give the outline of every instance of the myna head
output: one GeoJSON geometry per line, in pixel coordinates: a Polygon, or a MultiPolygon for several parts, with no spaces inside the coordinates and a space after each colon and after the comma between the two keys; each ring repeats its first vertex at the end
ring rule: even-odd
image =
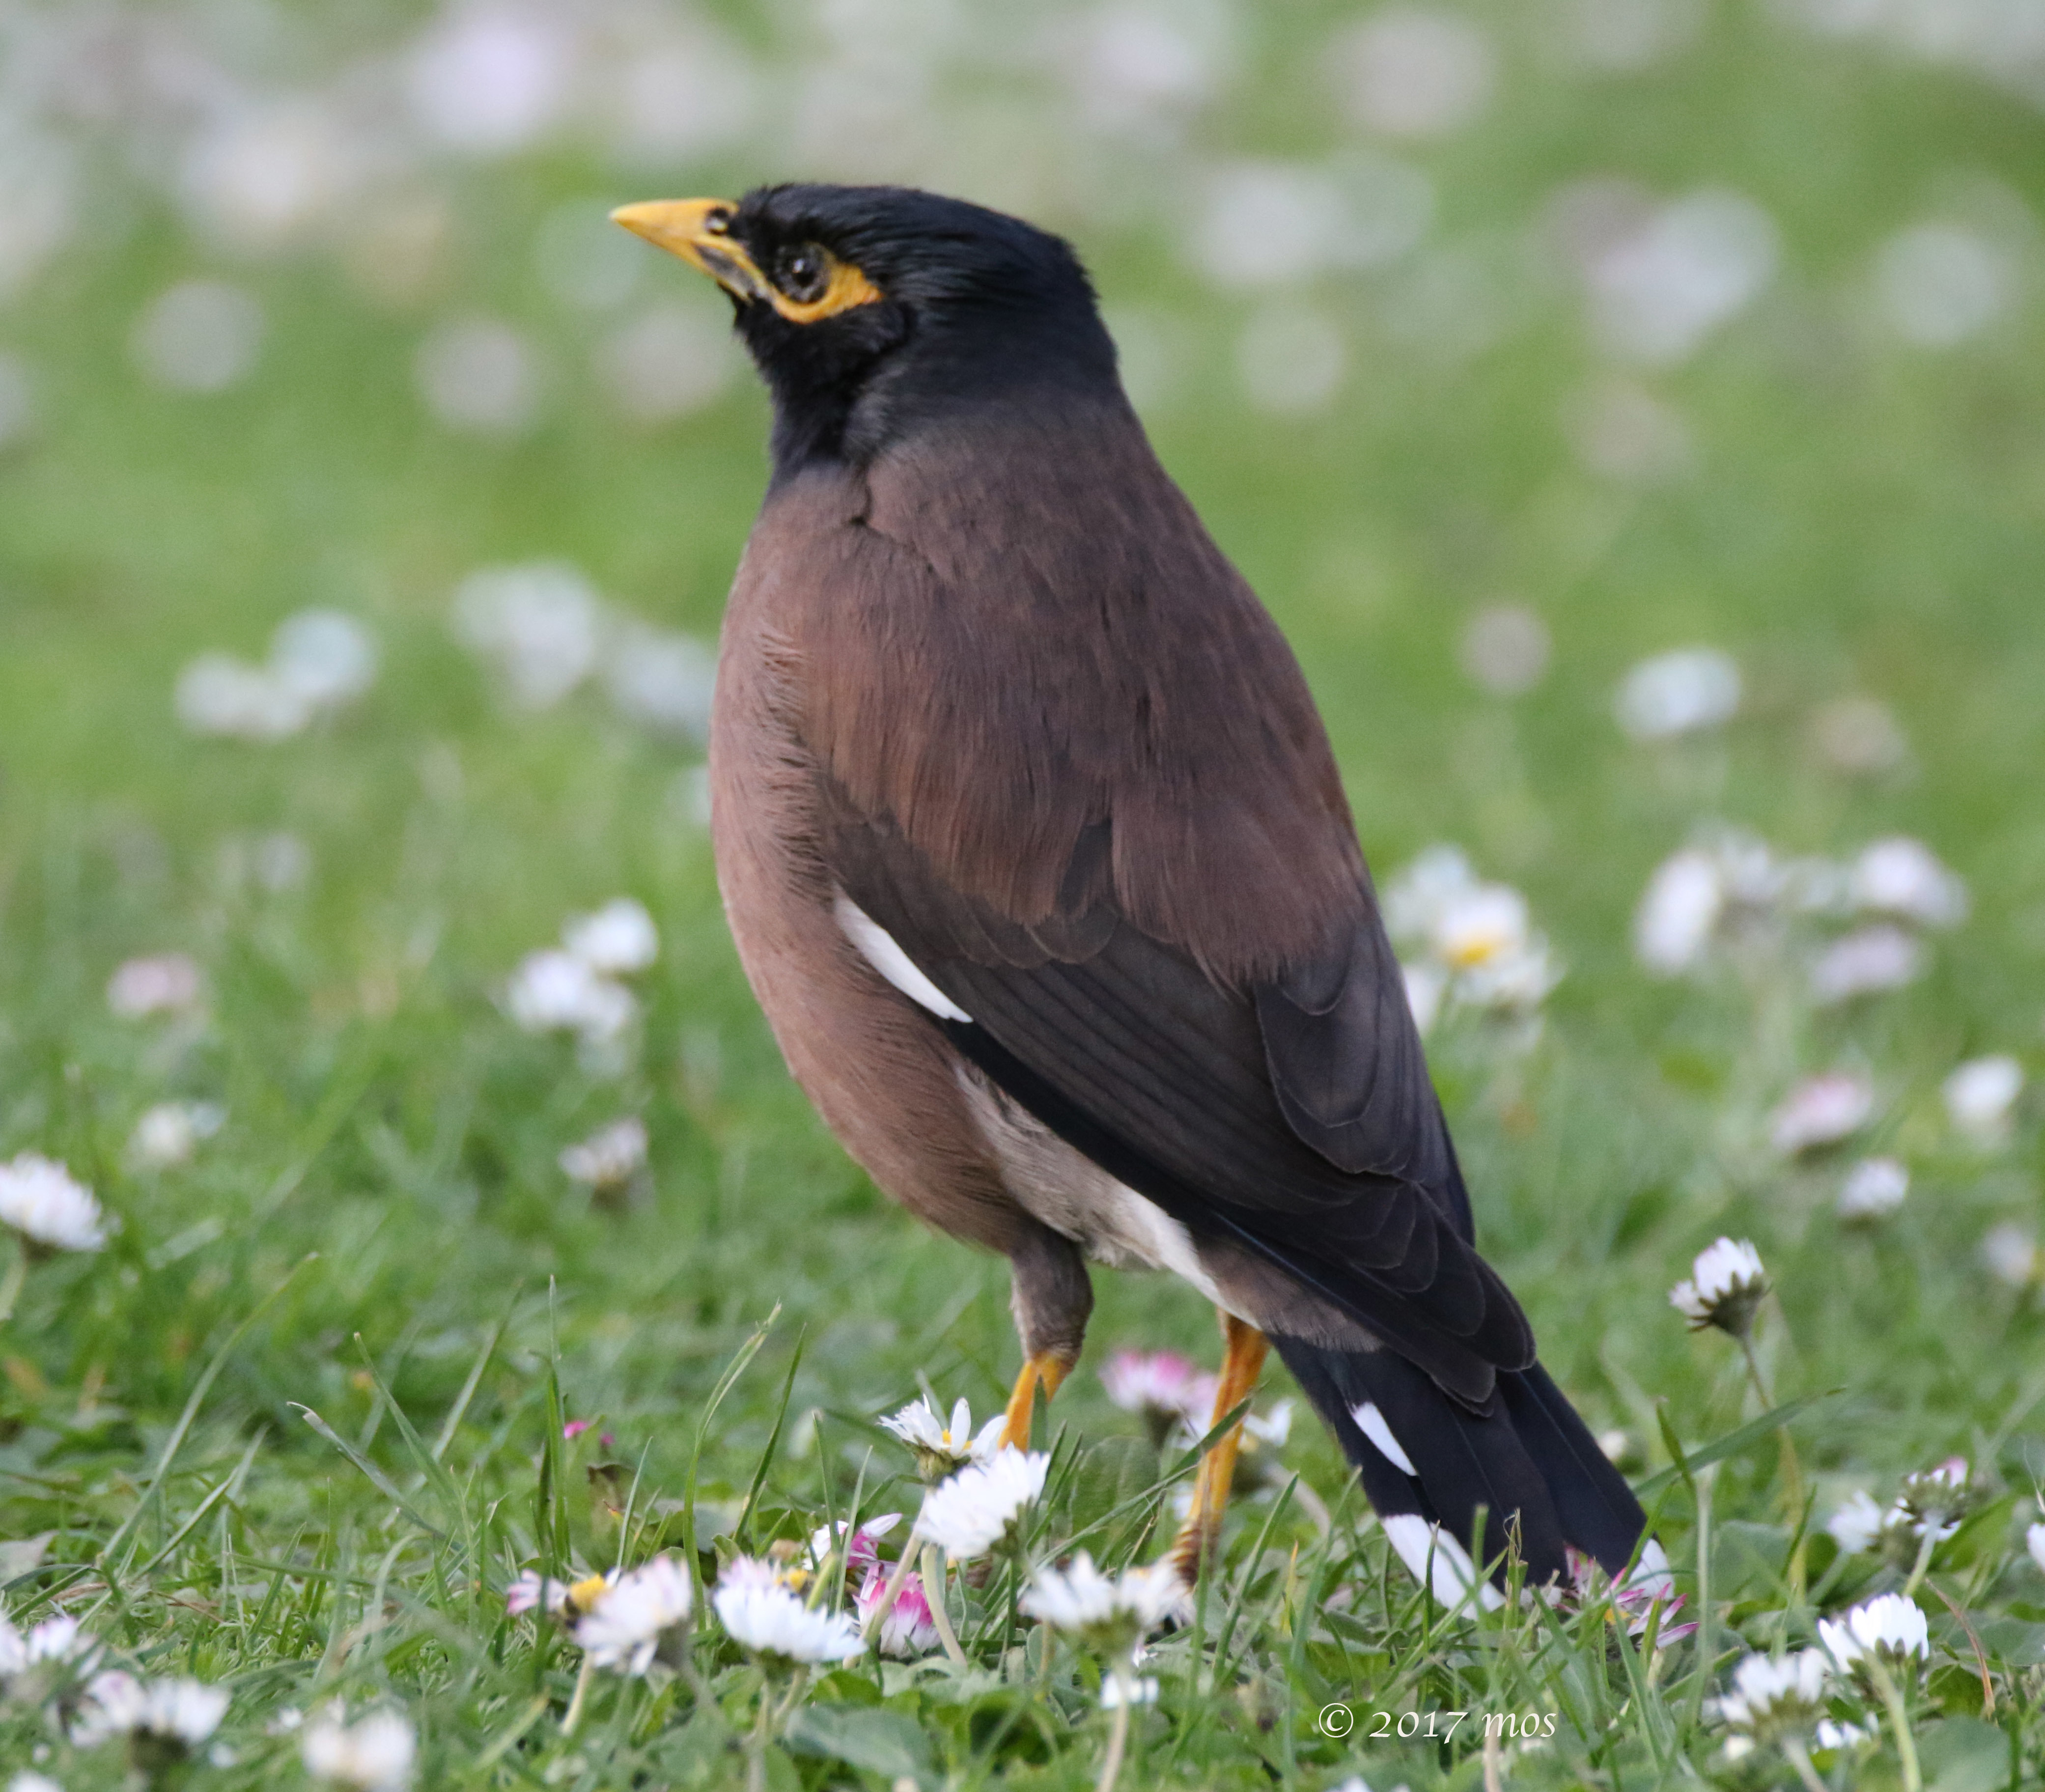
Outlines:
{"type": "Polygon", "coordinates": [[[964,202],[905,188],[785,185],[757,188],[739,200],[658,201],[618,208],[613,219],[710,276],[733,300],[737,326],[775,398],[776,475],[819,457],[862,458],[933,418],[991,401],[1026,407],[1041,401],[1122,403],[1113,353],[1084,271],[1065,242],[1019,220],[964,202]]]}

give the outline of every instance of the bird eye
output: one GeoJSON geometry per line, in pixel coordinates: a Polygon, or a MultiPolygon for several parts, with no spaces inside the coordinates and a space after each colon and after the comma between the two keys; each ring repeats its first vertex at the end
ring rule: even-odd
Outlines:
{"type": "Polygon", "coordinates": [[[829,264],[826,252],[816,245],[807,245],[789,252],[780,263],[778,283],[788,297],[799,303],[810,303],[822,296],[829,283],[829,264]]]}
{"type": "Polygon", "coordinates": [[[733,218],[733,212],[729,207],[719,206],[714,208],[705,215],[703,227],[707,233],[722,236],[729,233],[733,218]]]}

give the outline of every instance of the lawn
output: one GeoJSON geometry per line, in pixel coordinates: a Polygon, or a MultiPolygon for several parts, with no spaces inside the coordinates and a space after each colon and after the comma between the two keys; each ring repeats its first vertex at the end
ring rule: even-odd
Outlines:
{"type": "MultiPolygon", "coordinates": [[[[2045,60],[2022,5],[1585,0],[1350,11],[1314,3],[1033,10],[931,2],[807,8],[0,7],[0,1163],[61,1162],[104,1209],[97,1249],[0,1247],[0,1602],[21,1632],[69,1613],[98,1654],[0,1667],[0,1777],[67,1788],[398,1783],[332,1755],[333,1709],[395,1714],[422,1786],[1089,1787],[1125,1726],[1124,1786],[2030,1786],[2045,1777],[2045,1383],[2039,1104],[2020,1079],[2045,1058],[2045,637],[2037,589],[2045,477],[2045,60]],[[1048,1478],[1011,1543],[950,1581],[958,1653],[861,1654],[802,1676],[749,1652],[708,1600],[741,1555],[799,1568],[814,1531],[847,1515],[918,1511],[917,1463],[879,1420],[922,1394],[992,1412],[1018,1367],[1004,1266],[919,1231],[845,1159],[784,1072],[718,910],[698,773],[707,651],[764,475],[765,405],[708,289],[602,221],[613,203],[796,175],[911,179],[1025,212],[1069,235],[1091,264],[1158,450],[1299,649],[1382,885],[1437,844],[1525,898],[1535,985],[1494,1001],[1419,915],[1408,961],[1446,996],[1428,1042],[1490,1257],[1525,1304],[1552,1372],[1644,1492],[1685,1603],[1432,1601],[1406,1575],[1311,1412],[1265,1441],[1190,1616],[1150,1636],[1147,1703],[1103,1710],[1115,1655],[1020,1608],[1033,1565],[1159,1555],[1193,1451],[1116,1402],[1096,1371],[1124,1348],[1219,1362],[1212,1312],[1177,1282],[1101,1272],[1088,1360],[1038,1421],[1048,1478]],[[643,1674],[599,1664],[564,1617],[506,1609],[520,1576],[570,1577],[672,1562],[696,1609],[643,1674]],[[1926,1641],[1757,1717],[1719,1705],[1748,1654],[1783,1658],[1885,1593],[1922,1614],[1926,1641]],[[1750,1341],[1686,1325],[1668,1292],[1722,1234],[1757,1246],[1770,1281],[1750,1341]],[[189,1741],[112,1735],[104,1672],[198,1682],[189,1741]]],[[[841,1549],[800,1585],[819,1613],[857,1591],[841,1549]]],[[[1295,1397],[1274,1366],[1256,1413],[1295,1397]]]]}

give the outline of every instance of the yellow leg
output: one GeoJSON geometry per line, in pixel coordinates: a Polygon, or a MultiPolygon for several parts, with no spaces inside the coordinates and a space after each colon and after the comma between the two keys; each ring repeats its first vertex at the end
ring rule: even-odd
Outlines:
{"type": "Polygon", "coordinates": [[[1046,1351],[1027,1358],[1018,1378],[1006,1409],[1004,1428],[1001,1436],[1002,1445],[1026,1450],[1030,1445],[1037,1386],[1041,1383],[1048,1403],[1073,1366],[1070,1358],[1046,1351]]]}
{"type": "MultiPolygon", "coordinates": [[[[1239,1421],[1207,1452],[1197,1472],[1192,1509],[1173,1546],[1171,1556],[1184,1579],[1190,1585],[1211,1556],[1218,1543],[1241,1440],[1242,1426],[1239,1421]]],[[[1268,1340],[1260,1331],[1230,1314],[1220,1314],[1226,1351],[1209,1428],[1254,1392],[1268,1352],[1268,1340]]]]}

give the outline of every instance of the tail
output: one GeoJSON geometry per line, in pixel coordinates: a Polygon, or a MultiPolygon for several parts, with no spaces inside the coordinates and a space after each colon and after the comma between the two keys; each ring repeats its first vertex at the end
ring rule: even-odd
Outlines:
{"type": "MultiPolygon", "coordinates": [[[[1357,1469],[1389,1539],[1415,1574],[1447,1602],[1464,1598],[1473,1578],[1472,1530],[1477,1507],[1485,1508],[1487,1523],[1477,1560],[1492,1563],[1505,1551],[1510,1528],[1531,1585],[1569,1576],[1566,1547],[1589,1555],[1616,1579],[1631,1563],[1646,1523],[1642,1506],[1539,1362],[1522,1371],[1500,1371],[1488,1412],[1475,1413],[1445,1393],[1428,1375],[1389,1349],[1346,1353],[1274,1335],[1272,1342],[1357,1469]]],[[[1487,1586],[1485,1603],[1497,1600],[1487,1586]]]]}

